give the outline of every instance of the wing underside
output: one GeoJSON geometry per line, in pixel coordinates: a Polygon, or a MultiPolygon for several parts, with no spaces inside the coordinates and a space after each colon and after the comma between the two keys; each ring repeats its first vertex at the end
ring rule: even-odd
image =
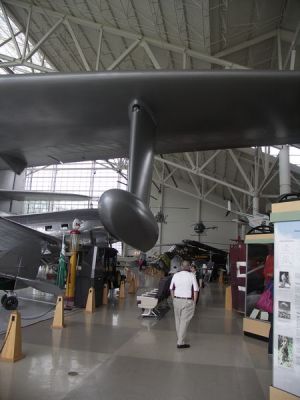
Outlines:
{"type": "Polygon", "coordinates": [[[27,166],[46,165],[58,162],[66,162],[123,157],[128,157],[129,139],[129,106],[136,99],[144,103],[151,112],[156,123],[155,153],[166,153],[278,144],[295,143],[299,142],[300,120],[299,106],[300,96],[300,76],[299,72],[247,71],[181,71],[155,72],[126,72],[75,74],[50,74],[30,76],[7,76],[0,78],[0,138],[1,142],[0,161],[0,168],[12,167],[17,173],[27,166]]]}

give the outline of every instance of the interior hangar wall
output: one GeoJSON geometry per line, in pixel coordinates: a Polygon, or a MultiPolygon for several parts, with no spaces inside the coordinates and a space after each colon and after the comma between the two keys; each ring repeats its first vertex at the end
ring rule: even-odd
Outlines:
{"type": "MultiPolygon", "coordinates": [[[[20,175],[15,174],[13,171],[7,170],[0,170],[0,189],[13,190],[18,190],[22,191],[25,187],[25,171],[20,175]]],[[[23,212],[23,204],[22,202],[6,200],[2,200],[0,203],[0,211],[5,212],[9,212],[17,214],[23,212]]]]}
{"type": "MultiPolygon", "coordinates": [[[[226,217],[226,209],[222,209],[175,190],[168,188],[164,188],[161,194],[153,193],[157,200],[151,199],[150,206],[155,216],[160,209],[162,203],[163,205],[162,209],[166,219],[166,223],[159,223],[160,235],[156,247],[151,252],[151,254],[156,253],[161,249],[162,252],[167,251],[171,244],[178,243],[185,239],[192,240],[200,240],[200,241],[221,249],[228,249],[232,239],[236,239],[238,233],[237,223],[231,220],[237,217],[233,213],[226,217]],[[217,229],[206,229],[204,233],[199,236],[194,231],[194,224],[200,221],[202,221],[206,227],[217,226],[217,229]],[[163,201],[160,197],[163,196],[163,201]]],[[[224,207],[227,203],[222,199],[210,196],[210,200],[220,203],[224,202],[224,207]]],[[[187,189],[191,190],[191,186],[187,185],[187,189]]]]}

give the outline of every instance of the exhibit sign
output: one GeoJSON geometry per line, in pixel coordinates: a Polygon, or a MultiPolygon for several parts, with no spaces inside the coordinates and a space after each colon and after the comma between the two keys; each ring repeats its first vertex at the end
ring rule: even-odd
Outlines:
{"type": "Polygon", "coordinates": [[[300,397],[300,221],[295,221],[291,220],[287,221],[277,222],[275,224],[275,258],[274,281],[274,319],[273,364],[273,386],[300,397]]]}

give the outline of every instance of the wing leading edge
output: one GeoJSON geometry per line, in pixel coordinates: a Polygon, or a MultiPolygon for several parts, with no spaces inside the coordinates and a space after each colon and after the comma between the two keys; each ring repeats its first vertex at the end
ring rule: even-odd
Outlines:
{"type": "Polygon", "coordinates": [[[41,254],[42,242],[59,245],[61,243],[59,239],[54,238],[50,236],[34,230],[4,218],[0,217],[0,234],[1,238],[0,245],[0,274],[25,277],[35,279],[40,264],[41,254]]]}
{"type": "Polygon", "coordinates": [[[42,191],[30,191],[26,190],[22,191],[12,190],[0,189],[0,200],[6,199],[4,200],[27,201],[82,201],[86,201],[91,198],[89,196],[72,193],[58,193],[42,191]]]}
{"type": "Polygon", "coordinates": [[[53,164],[55,160],[65,162],[122,157],[128,156],[130,134],[129,107],[136,99],[144,103],[151,112],[156,123],[156,133],[154,147],[155,153],[166,153],[277,144],[295,143],[299,142],[300,116],[298,108],[300,97],[300,73],[294,71],[285,72],[263,71],[180,71],[156,71],[152,72],[114,72],[79,74],[55,74],[24,76],[5,76],[0,79],[0,104],[1,110],[0,123],[1,157],[0,168],[7,168],[7,164],[18,173],[26,166],[53,164]]]}

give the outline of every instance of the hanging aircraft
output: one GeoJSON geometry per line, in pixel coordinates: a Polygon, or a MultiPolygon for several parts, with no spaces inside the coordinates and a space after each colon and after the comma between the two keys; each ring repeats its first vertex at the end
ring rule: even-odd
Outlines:
{"type": "Polygon", "coordinates": [[[300,118],[298,107],[300,96],[300,73],[296,71],[145,71],[72,74],[47,74],[3,76],[0,80],[0,138],[1,142],[0,159],[0,168],[9,168],[20,174],[26,167],[53,164],[53,159],[62,162],[129,157],[129,191],[115,189],[106,191],[99,200],[99,214],[101,223],[112,236],[142,251],[147,251],[155,244],[158,237],[158,225],[149,208],[150,192],[154,154],[270,145],[291,144],[299,142],[300,118]]]}
{"type": "Polygon", "coordinates": [[[206,230],[213,230],[218,229],[218,226],[214,225],[210,226],[206,226],[203,222],[204,221],[200,221],[197,223],[193,224],[195,234],[199,235],[205,233],[206,230]]]}

